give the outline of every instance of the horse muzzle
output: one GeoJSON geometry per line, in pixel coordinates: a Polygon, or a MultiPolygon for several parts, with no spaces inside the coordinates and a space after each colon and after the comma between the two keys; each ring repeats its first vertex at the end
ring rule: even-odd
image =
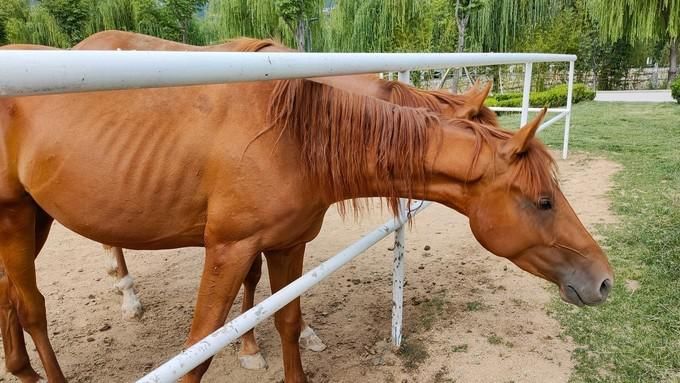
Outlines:
{"type": "Polygon", "coordinates": [[[613,284],[611,275],[601,279],[601,282],[594,284],[570,283],[560,284],[559,288],[561,297],[565,302],[573,304],[580,307],[586,306],[593,306],[601,304],[605,302],[612,288],[613,284]]]}

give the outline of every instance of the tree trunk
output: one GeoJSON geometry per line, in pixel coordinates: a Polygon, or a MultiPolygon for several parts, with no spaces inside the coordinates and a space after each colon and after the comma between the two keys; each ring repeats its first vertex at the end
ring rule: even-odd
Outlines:
{"type": "Polygon", "coordinates": [[[670,62],[669,73],[668,77],[669,85],[675,79],[678,73],[678,39],[674,37],[675,38],[671,38],[670,47],[670,62]]]}
{"type": "MultiPolygon", "coordinates": [[[[459,53],[463,52],[465,47],[465,33],[466,27],[468,20],[468,15],[464,16],[462,19],[458,19],[458,14],[456,11],[457,20],[456,20],[458,28],[458,39],[457,48],[456,52],[459,53]]],[[[453,77],[453,82],[451,86],[451,91],[454,95],[458,93],[458,84],[459,80],[462,75],[462,68],[457,68],[459,69],[454,70],[453,77]]]]}
{"type": "Polygon", "coordinates": [[[301,17],[298,22],[295,34],[295,37],[298,51],[304,52],[307,51],[306,41],[306,37],[308,33],[307,29],[308,29],[307,21],[301,17]]]}

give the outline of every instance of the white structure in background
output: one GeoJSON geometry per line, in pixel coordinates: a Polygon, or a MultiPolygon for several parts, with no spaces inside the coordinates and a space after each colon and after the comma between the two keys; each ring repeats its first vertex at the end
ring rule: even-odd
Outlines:
{"type": "MultiPolygon", "coordinates": [[[[528,107],[533,62],[569,62],[568,93],[566,107],[547,109],[558,114],[541,125],[541,131],[564,117],[563,159],[567,157],[575,55],[509,53],[399,54],[337,53],[277,53],[99,51],[0,51],[0,96],[21,96],[121,89],[177,86],[278,79],[303,78],[386,72],[399,72],[399,81],[409,82],[409,70],[469,66],[482,66],[512,64],[525,64],[523,103],[521,108],[491,108],[497,111],[521,111],[521,125],[526,123],[529,111],[540,110],[528,107]]],[[[413,201],[407,212],[406,202],[402,201],[402,211],[398,218],[389,221],[238,317],[139,380],[138,383],[172,383],[232,342],[392,232],[396,232],[394,247],[392,340],[397,347],[401,341],[405,248],[404,223],[412,216],[428,206],[429,202],[413,201]]]]}

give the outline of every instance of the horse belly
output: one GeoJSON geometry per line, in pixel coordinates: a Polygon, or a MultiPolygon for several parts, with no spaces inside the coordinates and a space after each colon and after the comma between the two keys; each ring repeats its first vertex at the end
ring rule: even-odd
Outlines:
{"type": "Polygon", "coordinates": [[[170,185],[147,182],[144,187],[132,187],[127,181],[111,179],[111,174],[115,174],[113,169],[103,166],[96,172],[89,170],[85,177],[81,174],[75,174],[77,168],[71,171],[61,171],[53,180],[44,183],[27,185],[27,189],[36,202],[49,214],[66,227],[88,238],[107,244],[136,249],[155,249],[202,245],[205,222],[205,213],[206,199],[197,191],[198,185],[188,185],[176,189],[170,185]]]}
{"type": "Polygon", "coordinates": [[[68,124],[56,124],[38,120],[23,127],[31,134],[24,135],[18,167],[19,177],[26,190],[45,211],[66,227],[86,237],[107,244],[140,249],[155,249],[202,245],[206,216],[207,197],[203,176],[207,149],[200,133],[188,134],[185,125],[150,121],[137,124],[114,118],[108,121],[99,115],[90,117],[82,114],[76,127],[72,121],[68,124]]]}

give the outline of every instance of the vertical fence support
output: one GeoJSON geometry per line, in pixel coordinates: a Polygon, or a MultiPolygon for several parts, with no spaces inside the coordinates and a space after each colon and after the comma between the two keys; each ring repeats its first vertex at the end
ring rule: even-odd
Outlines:
{"type": "MultiPolygon", "coordinates": [[[[402,337],[401,328],[402,330],[403,309],[403,290],[405,278],[405,229],[403,224],[395,231],[394,242],[393,277],[392,286],[393,290],[392,307],[392,328],[391,332],[393,345],[398,348],[401,344],[402,337]]],[[[400,216],[405,216],[406,207],[402,200],[401,207],[400,216]]]]}
{"type": "MultiPolygon", "coordinates": [[[[392,309],[392,342],[395,347],[401,346],[402,335],[401,331],[402,327],[403,313],[403,290],[405,279],[405,229],[402,224],[395,232],[394,242],[393,277],[392,286],[393,290],[392,309]]],[[[400,218],[401,222],[405,222],[407,217],[408,208],[406,200],[400,200],[400,218]]],[[[410,84],[410,71],[398,72],[398,80],[403,83],[410,84]]]]}
{"type": "Polygon", "coordinates": [[[525,125],[528,120],[528,112],[530,97],[531,86],[532,74],[532,62],[525,63],[525,72],[523,94],[520,127],[525,125]]]}
{"type": "Polygon", "coordinates": [[[565,117],[564,136],[563,140],[562,157],[563,159],[567,159],[568,153],[568,149],[570,129],[570,123],[572,108],[573,84],[574,80],[574,76],[575,62],[570,60],[569,65],[568,85],[567,102],[567,106],[566,104],[567,113],[565,117]]]}

